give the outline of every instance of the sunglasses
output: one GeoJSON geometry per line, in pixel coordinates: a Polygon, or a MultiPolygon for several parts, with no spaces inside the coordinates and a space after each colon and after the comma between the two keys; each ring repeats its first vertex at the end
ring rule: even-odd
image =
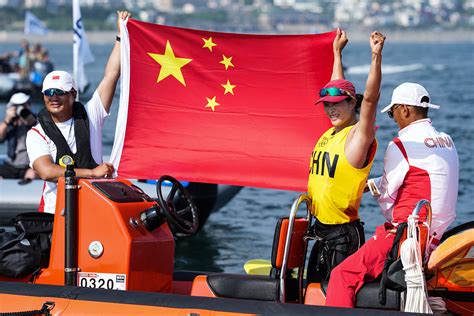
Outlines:
{"type": "Polygon", "coordinates": [[[347,91],[336,87],[332,87],[328,88],[324,88],[320,90],[320,97],[329,96],[348,96],[352,98],[353,99],[355,99],[353,95],[347,91]]]}
{"type": "Polygon", "coordinates": [[[42,93],[46,96],[51,97],[55,95],[56,94],[58,96],[62,96],[68,93],[68,91],[66,91],[59,89],[55,88],[51,88],[46,90],[42,93]]]}
{"type": "Polygon", "coordinates": [[[389,117],[389,118],[393,118],[393,114],[394,110],[400,106],[402,105],[400,104],[395,104],[391,109],[387,111],[387,113],[389,117]]]}

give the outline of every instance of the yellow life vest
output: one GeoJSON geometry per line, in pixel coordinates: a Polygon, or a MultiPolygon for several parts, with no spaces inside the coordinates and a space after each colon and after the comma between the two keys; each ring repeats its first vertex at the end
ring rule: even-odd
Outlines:
{"type": "MultiPolygon", "coordinates": [[[[320,137],[313,150],[310,162],[308,185],[308,192],[309,196],[312,200],[312,213],[322,224],[342,224],[354,221],[359,218],[358,212],[365,184],[369,174],[373,161],[373,154],[368,165],[360,169],[353,167],[348,161],[344,151],[346,139],[353,126],[349,126],[336,133],[334,127],[329,129],[320,137]]],[[[375,140],[375,151],[377,144],[375,140]]]]}

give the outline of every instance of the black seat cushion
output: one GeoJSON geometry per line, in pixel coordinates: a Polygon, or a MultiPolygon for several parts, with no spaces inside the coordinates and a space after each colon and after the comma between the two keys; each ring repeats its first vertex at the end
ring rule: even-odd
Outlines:
{"type": "MultiPolygon", "coordinates": [[[[379,301],[379,297],[380,279],[378,279],[373,282],[367,283],[359,290],[356,296],[356,303],[355,307],[360,308],[377,309],[396,310],[400,310],[400,293],[386,288],[386,305],[381,305],[379,301]]],[[[322,288],[325,294],[328,285],[328,281],[322,282],[322,288]]]]}
{"type": "Polygon", "coordinates": [[[219,273],[217,274],[212,274],[208,275],[207,280],[208,284],[216,296],[228,298],[247,299],[266,301],[279,301],[279,280],[268,276],[256,275],[245,275],[235,274],[219,273]]]}
{"type": "Polygon", "coordinates": [[[363,308],[387,309],[390,310],[400,310],[400,293],[386,288],[386,305],[381,305],[379,301],[379,297],[380,281],[374,281],[366,284],[361,288],[357,294],[356,303],[356,307],[363,308]]]}

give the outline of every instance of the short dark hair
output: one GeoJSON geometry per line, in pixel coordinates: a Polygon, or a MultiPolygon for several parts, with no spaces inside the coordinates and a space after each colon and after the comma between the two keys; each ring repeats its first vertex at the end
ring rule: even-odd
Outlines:
{"type": "MultiPolygon", "coordinates": [[[[421,107],[414,107],[416,108],[416,112],[420,115],[422,115],[425,119],[428,115],[428,107],[425,108],[421,107]]],[[[424,103],[424,102],[429,103],[430,101],[429,97],[428,96],[424,96],[421,98],[421,102],[424,103]]]]}
{"type": "Polygon", "coordinates": [[[427,106],[426,108],[418,106],[410,106],[417,114],[422,116],[423,118],[427,118],[428,116],[428,110],[427,106]]]}

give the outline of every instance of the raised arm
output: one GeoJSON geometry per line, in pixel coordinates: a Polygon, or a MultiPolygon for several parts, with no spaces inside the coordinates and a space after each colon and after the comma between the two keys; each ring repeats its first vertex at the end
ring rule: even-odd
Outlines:
{"type": "Polygon", "coordinates": [[[342,60],[342,51],[346,45],[348,41],[345,31],[339,28],[337,28],[335,37],[333,43],[333,52],[334,56],[333,69],[332,73],[331,80],[344,79],[344,76],[342,60]]]}
{"type": "Polygon", "coordinates": [[[372,139],[374,138],[374,128],[377,104],[379,99],[382,74],[381,72],[382,56],[382,51],[385,39],[385,36],[376,31],[371,34],[370,39],[370,44],[372,52],[371,65],[367,81],[361,108],[359,128],[363,134],[373,134],[372,139]]]}
{"type": "Polygon", "coordinates": [[[359,122],[355,126],[352,135],[349,136],[345,151],[349,161],[354,167],[361,168],[366,164],[369,149],[375,138],[375,124],[377,105],[380,95],[381,77],[382,51],[385,39],[385,36],[379,32],[375,31],[370,36],[370,45],[372,53],[371,64],[364,94],[361,106],[359,122]]]}
{"type": "MultiPolygon", "coordinates": [[[[105,68],[104,76],[97,89],[98,92],[103,105],[107,113],[109,113],[116,87],[116,85],[120,75],[120,42],[117,40],[115,43],[105,68]]],[[[120,21],[126,19],[130,17],[130,13],[126,11],[117,11],[117,19],[118,35],[120,38],[120,21]]]]}

